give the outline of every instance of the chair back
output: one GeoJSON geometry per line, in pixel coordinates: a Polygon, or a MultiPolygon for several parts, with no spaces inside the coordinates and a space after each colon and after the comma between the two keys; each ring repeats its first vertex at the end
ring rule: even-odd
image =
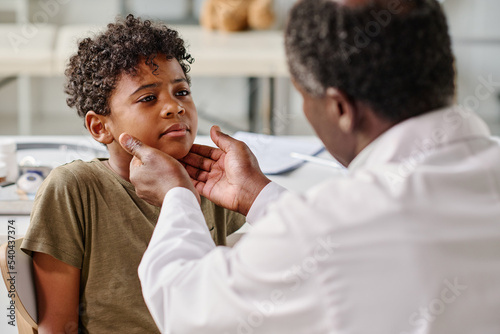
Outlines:
{"type": "Polygon", "coordinates": [[[21,250],[22,238],[11,241],[0,246],[0,265],[2,276],[11,300],[11,305],[14,305],[15,322],[17,326],[19,334],[38,334],[36,298],[35,287],[33,279],[33,263],[32,258],[21,250]]]}

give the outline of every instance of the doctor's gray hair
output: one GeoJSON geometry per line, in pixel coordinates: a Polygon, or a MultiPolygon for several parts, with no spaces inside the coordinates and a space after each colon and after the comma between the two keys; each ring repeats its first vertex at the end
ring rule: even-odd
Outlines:
{"type": "Polygon", "coordinates": [[[381,117],[390,121],[399,122],[410,117],[447,106],[452,102],[455,90],[455,77],[454,62],[447,22],[440,4],[435,0],[367,0],[365,4],[344,5],[331,0],[299,0],[291,12],[285,34],[285,43],[289,68],[294,81],[308,93],[317,97],[323,96],[328,87],[333,87],[342,91],[353,100],[366,103],[381,117]]]}

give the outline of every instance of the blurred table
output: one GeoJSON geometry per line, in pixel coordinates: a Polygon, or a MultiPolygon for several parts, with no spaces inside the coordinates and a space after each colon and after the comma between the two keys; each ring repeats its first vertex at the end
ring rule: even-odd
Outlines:
{"type": "MultiPolygon", "coordinates": [[[[95,141],[89,136],[0,136],[0,139],[12,139],[16,141],[19,148],[17,156],[18,162],[26,164],[27,161],[32,165],[54,167],[77,159],[90,160],[96,157],[107,157],[107,152],[103,146],[95,141]]],[[[343,171],[331,167],[305,162],[301,167],[283,174],[267,176],[272,180],[295,192],[302,192],[331,176],[341,175],[343,171]]],[[[23,199],[18,196],[15,185],[0,188],[0,217],[8,217],[29,216],[33,202],[29,199],[23,199]]],[[[201,144],[215,146],[208,136],[198,136],[195,142],[201,144]]],[[[319,155],[328,158],[332,157],[325,151],[319,155]]],[[[301,137],[295,137],[306,140],[313,137],[301,137]]],[[[1,237],[4,231],[0,231],[1,237]]]]}

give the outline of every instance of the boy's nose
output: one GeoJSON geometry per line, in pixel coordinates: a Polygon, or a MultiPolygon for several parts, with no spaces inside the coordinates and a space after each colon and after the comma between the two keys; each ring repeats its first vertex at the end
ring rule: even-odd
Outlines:
{"type": "Polygon", "coordinates": [[[177,103],[167,103],[163,108],[161,112],[161,117],[166,118],[168,118],[173,117],[177,115],[181,115],[185,113],[185,109],[181,104],[177,103]]]}

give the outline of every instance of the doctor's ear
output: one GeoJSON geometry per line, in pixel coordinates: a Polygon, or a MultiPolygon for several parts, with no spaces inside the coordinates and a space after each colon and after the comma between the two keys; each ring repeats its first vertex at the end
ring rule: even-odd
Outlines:
{"type": "Polygon", "coordinates": [[[94,139],[101,143],[106,144],[110,144],[114,139],[112,135],[109,131],[106,126],[106,122],[107,120],[106,116],[100,115],[92,111],[88,111],[85,117],[85,124],[87,129],[90,133],[94,139]]]}
{"type": "Polygon", "coordinates": [[[333,87],[329,87],[326,91],[326,96],[330,105],[331,112],[334,112],[337,119],[340,130],[346,134],[351,133],[355,130],[357,115],[356,109],[353,103],[345,93],[333,87]]]}

